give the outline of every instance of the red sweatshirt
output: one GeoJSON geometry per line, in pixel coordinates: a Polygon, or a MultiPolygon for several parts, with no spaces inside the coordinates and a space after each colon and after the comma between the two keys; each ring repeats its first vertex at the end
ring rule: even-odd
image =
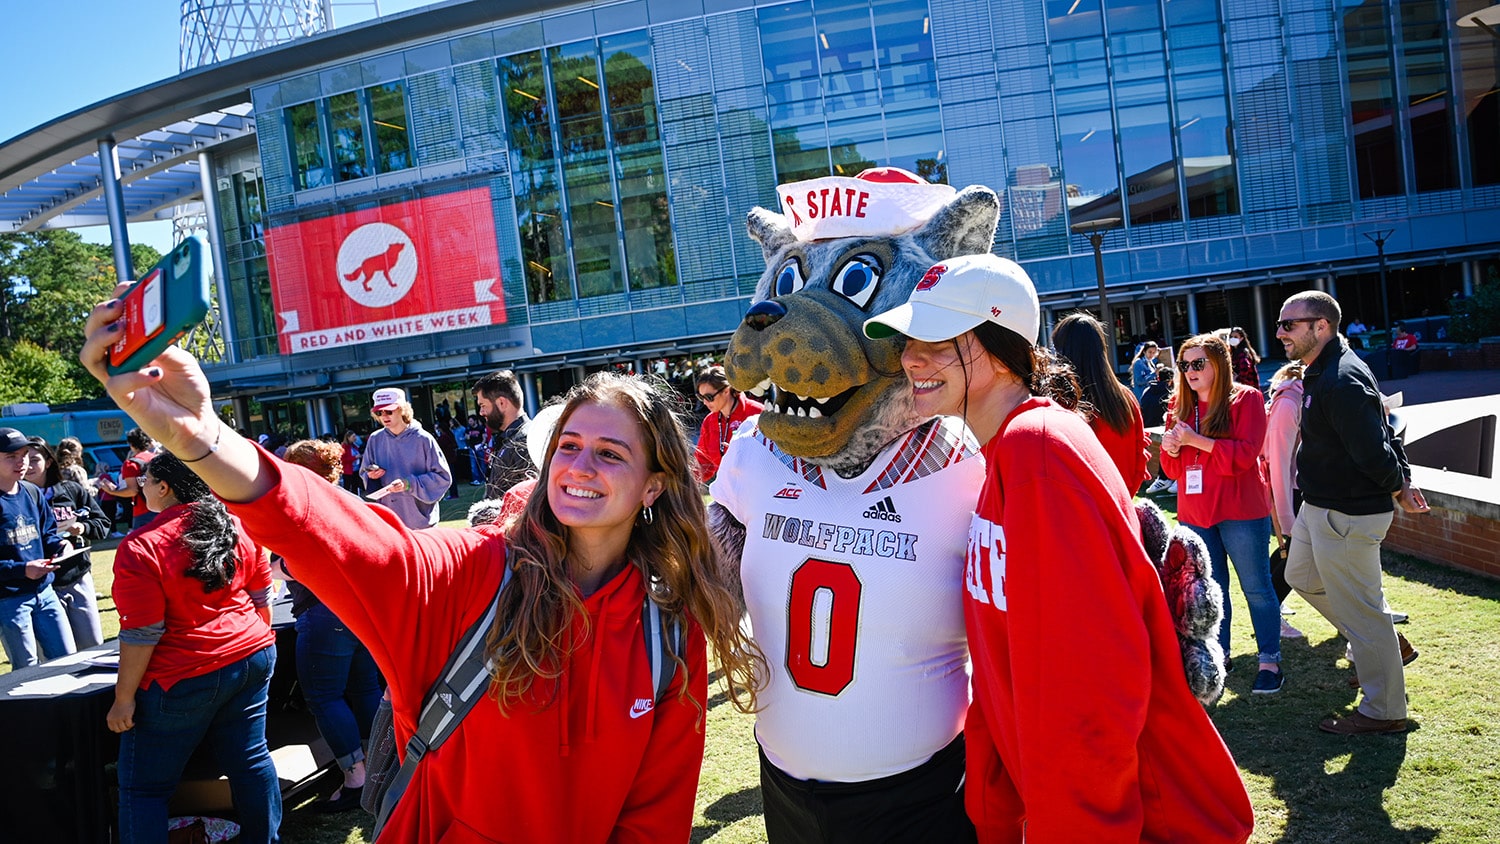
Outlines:
{"type": "Polygon", "coordinates": [[[695,456],[700,480],[704,483],[712,481],[716,475],[729,442],[744,420],[763,411],[762,404],[741,393],[726,420],[718,412],[711,412],[703,419],[695,451],[695,456]]]}
{"type": "Polygon", "coordinates": [[[1157,575],[1144,550],[1131,500],[1107,455],[1081,417],[1035,397],[1019,405],[984,449],[988,470],[971,531],[967,563],[965,617],[974,670],[974,698],[965,727],[968,759],[965,800],[982,842],[1214,842],[1245,842],[1254,826],[1251,806],[1236,766],[1207,714],[1188,689],[1175,630],[1157,575]]]}
{"type": "MultiPolygon", "coordinates": [[[[1198,527],[1211,527],[1223,521],[1257,519],[1269,516],[1267,474],[1261,456],[1267,429],[1266,409],[1259,391],[1236,385],[1230,395],[1231,430],[1225,436],[1217,437],[1211,453],[1184,446],[1175,458],[1163,450],[1160,456],[1163,471],[1168,477],[1180,480],[1177,500],[1179,521],[1198,527]],[[1184,479],[1188,466],[1203,466],[1203,493],[1189,494],[1184,479]]],[[[1208,413],[1207,403],[1199,401],[1196,414],[1188,413],[1184,419],[1196,430],[1201,430],[1201,421],[1208,413]]],[[[1176,411],[1175,407],[1169,409],[1164,428],[1169,431],[1176,423],[1176,411]]]]}
{"type": "Polygon", "coordinates": [[[1128,402],[1132,419],[1124,434],[1118,433],[1101,418],[1095,417],[1090,423],[1091,428],[1119,471],[1129,492],[1133,495],[1151,476],[1148,466],[1150,458],[1151,440],[1145,432],[1139,404],[1132,400],[1128,402]]]}
{"type": "MultiPolygon", "coordinates": [[[[536,681],[530,699],[502,714],[492,698],[479,701],[450,740],[424,760],[382,835],[381,841],[474,844],[481,842],[684,842],[689,836],[705,741],[697,707],[677,697],[685,682],[700,705],[707,700],[705,638],[695,623],[688,626],[687,679],[680,669],[663,703],[657,708],[641,630],[642,580],[635,566],[629,566],[584,602],[589,618],[577,620],[570,632],[578,644],[557,682],[536,681]]],[[[256,502],[230,505],[252,536],[285,557],[298,576],[367,645],[390,684],[398,745],[405,747],[423,700],[466,628],[485,611],[498,589],[504,557],[503,536],[494,528],[409,530],[386,508],[369,506],[302,468],[263,457],[262,470],[281,476],[275,488],[256,502]]]]}

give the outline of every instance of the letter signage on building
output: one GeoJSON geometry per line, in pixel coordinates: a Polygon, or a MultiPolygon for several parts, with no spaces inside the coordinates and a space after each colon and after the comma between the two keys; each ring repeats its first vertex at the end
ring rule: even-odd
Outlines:
{"type": "Polygon", "coordinates": [[[267,232],[266,242],[281,352],[287,354],[506,322],[490,190],[477,188],[274,227],[267,232]]]}

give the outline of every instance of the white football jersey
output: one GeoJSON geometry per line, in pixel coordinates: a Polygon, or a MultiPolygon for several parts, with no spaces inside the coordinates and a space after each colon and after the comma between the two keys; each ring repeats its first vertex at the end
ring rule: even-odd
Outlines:
{"type": "Polygon", "coordinates": [[[969,699],[968,658],[962,609],[964,558],[968,529],[985,473],[977,442],[959,419],[941,416],[922,425],[887,446],[860,477],[845,479],[780,451],[747,419],[729,447],[710,493],[747,528],[741,571],[753,633],[771,671],[756,724],[756,735],[770,761],[793,778],[856,783],[911,770],[951,742],[961,729],[969,699]]]}

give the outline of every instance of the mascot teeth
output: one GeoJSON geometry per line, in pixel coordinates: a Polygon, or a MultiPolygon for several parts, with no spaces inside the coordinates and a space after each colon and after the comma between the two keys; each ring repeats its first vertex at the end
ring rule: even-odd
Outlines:
{"type": "Polygon", "coordinates": [[[752,388],[747,391],[759,399],[772,387],[772,383],[770,379],[766,378],[752,388]]]}
{"type": "Polygon", "coordinates": [[[860,386],[853,387],[837,395],[829,397],[808,396],[791,392],[773,384],[774,389],[773,398],[765,403],[765,411],[783,413],[797,418],[820,419],[833,416],[859,390],[860,386]]]}

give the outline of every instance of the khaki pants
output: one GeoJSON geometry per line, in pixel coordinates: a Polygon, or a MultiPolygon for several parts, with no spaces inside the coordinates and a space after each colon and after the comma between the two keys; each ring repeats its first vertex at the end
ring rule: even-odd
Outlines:
{"type": "Polygon", "coordinates": [[[1303,503],[1293,527],[1285,580],[1348,640],[1365,695],[1358,709],[1368,717],[1384,720],[1405,718],[1407,714],[1403,667],[1396,632],[1384,608],[1380,545],[1392,522],[1394,513],[1356,516],[1303,503]]]}

